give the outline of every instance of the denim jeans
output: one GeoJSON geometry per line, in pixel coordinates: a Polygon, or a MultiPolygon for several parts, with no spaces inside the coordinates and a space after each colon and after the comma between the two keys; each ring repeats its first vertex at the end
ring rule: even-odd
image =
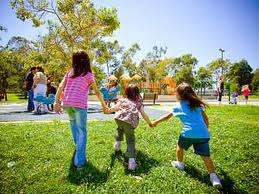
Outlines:
{"type": "Polygon", "coordinates": [[[83,166],[86,162],[86,154],[87,134],[87,127],[86,123],[87,119],[87,109],[85,109],[74,107],[64,107],[64,108],[68,115],[70,120],[70,125],[73,137],[73,139],[75,147],[74,162],[74,166],[79,167],[83,166]]]}
{"type": "Polygon", "coordinates": [[[34,102],[33,104],[34,94],[33,89],[29,89],[31,90],[27,91],[28,97],[28,102],[27,109],[28,111],[33,110],[34,110],[34,102]]]}

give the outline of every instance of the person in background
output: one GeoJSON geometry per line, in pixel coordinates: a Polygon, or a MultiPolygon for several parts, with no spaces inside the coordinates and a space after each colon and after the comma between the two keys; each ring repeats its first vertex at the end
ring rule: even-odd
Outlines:
{"type": "Polygon", "coordinates": [[[241,90],[243,92],[244,100],[245,98],[245,102],[247,105],[250,90],[249,89],[249,85],[244,85],[241,90]]]}
{"type": "MultiPolygon", "coordinates": [[[[35,97],[40,96],[46,97],[47,87],[47,78],[44,73],[44,69],[41,67],[37,67],[38,72],[35,75],[33,79],[34,79],[33,86],[32,86],[34,94],[34,100],[35,98],[35,97]]],[[[35,100],[34,101],[34,114],[38,114],[38,107],[40,104],[41,103],[35,100]]],[[[43,112],[41,113],[46,113],[48,112],[46,104],[43,104],[43,112]]]]}
{"type": "Polygon", "coordinates": [[[31,67],[30,71],[26,76],[23,88],[27,91],[28,99],[27,111],[29,112],[34,110],[34,105],[33,101],[34,95],[32,86],[33,84],[33,78],[37,71],[36,67],[31,67]]]}
{"type": "MultiPolygon", "coordinates": [[[[47,83],[47,91],[46,95],[48,98],[50,94],[54,95],[54,96],[56,95],[57,87],[55,84],[55,82],[53,82],[53,78],[51,75],[49,78],[48,76],[47,83]]],[[[54,104],[48,104],[47,107],[48,105],[48,110],[51,111],[53,111],[54,110],[53,105],[54,104]]]]}
{"type": "Polygon", "coordinates": [[[219,104],[221,104],[223,92],[224,92],[224,77],[222,74],[219,78],[218,85],[217,86],[218,96],[218,100],[219,104]]]}

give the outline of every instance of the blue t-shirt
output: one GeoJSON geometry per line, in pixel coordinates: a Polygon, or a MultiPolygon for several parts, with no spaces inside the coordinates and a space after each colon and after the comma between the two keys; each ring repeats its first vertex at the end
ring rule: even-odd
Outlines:
{"type": "Polygon", "coordinates": [[[206,125],[203,118],[202,114],[203,110],[201,107],[197,107],[197,108],[191,110],[189,106],[189,102],[183,101],[184,102],[179,102],[174,106],[172,110],[172,114],[176,117],[180,117],[179,118],[183,124],[183,127],[181,133],[182,136],[188,138],[210,138],[210,137],[207,126],[206,125]]]}

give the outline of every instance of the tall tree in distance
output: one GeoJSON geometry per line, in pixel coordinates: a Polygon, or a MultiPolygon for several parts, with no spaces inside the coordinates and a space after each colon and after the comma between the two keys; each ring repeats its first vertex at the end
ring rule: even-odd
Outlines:
{"type": "Polygon", "coordinates": [[[134,59],[135,56],[138,51],[140,51],[140,48],[138,44],[136,43],[134,43],[127,51],[126,49],[122,55],[122,64],[125,69],[129,74],[129,76],[133,76],[137,71],[137,63],[134,59]]]}
{"type": "Polygon", "coordinates": [[[254,71],[253,76],[252,83],[251,83],[253,91],[254,92],[259,93],[259,68],[258,68],[254,71]]]}
{"type": "Polygon", "coordinates": [[[193,70],[196,65],[198,62],[197,58],[193,57],[192,54],[185,54],[179,57],[175,58],[171,64],[170,71],[173,72],[174,72],[173,78],[176,80],[177,84],[184,82],[186,82],[192,85],[194,81],[194,79],[193,70]]]}
{"type": "Polygon", "coordinates": [[[227,74],[227,77],[229,77],[231,81],[237,84],[237,90],[239,87],[239,91],[240,91],[242,86],[248,84],[248,85],[251,84],[253,75],[252,74],[253,69],[251,67],[245,59],[242,59],[241,61],[234,63],[230,66],[229,71],[227,74]]]}

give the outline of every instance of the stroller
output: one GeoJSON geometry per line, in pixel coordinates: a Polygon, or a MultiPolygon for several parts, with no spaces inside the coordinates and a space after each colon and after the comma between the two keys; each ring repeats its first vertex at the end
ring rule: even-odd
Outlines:
{"type": "Polygon", "coordinates": [[[231,104],[237,104],[238,93],[237,92],[233,92],[235,93],[231,94],[231,98],[232,98],[230,102],[228,103],[231,104]]]}
{"type": "Polygon", "coordinates": [[[39,102],[39,104],[37,108],[37,112],[38,114],[42,114],[44,112],[43,110],[43,106],[44,104],[48,105],[49,104],[53,104],[55,100],[55,96],[52,94],[51,94],[47,97],[45,97],[41,95],[37,95],[34,99],[35,101],[39,102]]]}
{"type": "Polygon", "coordinates": [[[120,87],[118,87],[110,91],[106,88],[101,88],[100,91],[102,94],[103,98],[107,105],[108,103],[108,105],[112,102],[114,102],[116,104],[118,100],[118,98],[116,96],[119,91],[120,91],[120,87]]]}

